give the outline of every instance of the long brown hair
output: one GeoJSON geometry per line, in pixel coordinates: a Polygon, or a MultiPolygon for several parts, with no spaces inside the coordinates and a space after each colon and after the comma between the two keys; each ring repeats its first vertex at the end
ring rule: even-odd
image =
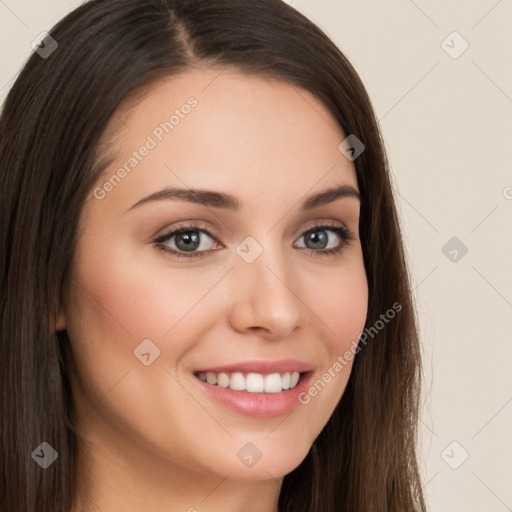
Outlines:
{"type": "Polygon", "coordinates": [[[67,336],[53,327],[76,244],[80,213],[95,181],[108,163],[99,140],[122,99],[143,90],[155,79],[175,75],[194,66],[230,67],[248,74],[274,77],[311,92],[324,103],[346,135],[353,134],[365,144],[365,151],[354,161],[361,196],[360,235],[369,289],[367,327],[371,329],[395,302],[402,306],[398,315],[358,350],[347,387],[332,416],[301,464],[284,478],[279,500],[279,512],[405,512],[426,511],[416,454],[421,368],[417,324],[385,152],[373,108],[359,76],[342,53],[318,27],[282,0],[91,0],[71,12],[49,32],[58,45],[46,58],[36,53],[27,60],[6,99],[0,119],[0,280],[1,284],[0,385],[0,510],[7,511],[69,512],[79,487],[76,472],[78,434],[73,423],[73,401],[68,379],[67,336]],[[30,456],[44,440],[56,450],[59,459],[44,471],[30,456]]]}

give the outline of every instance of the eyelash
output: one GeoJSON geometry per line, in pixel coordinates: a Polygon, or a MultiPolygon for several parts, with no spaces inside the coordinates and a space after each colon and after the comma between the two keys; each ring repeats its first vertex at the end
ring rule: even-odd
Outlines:
{"type": "MultiPolygon", "coordinates": [[[[307,234],[312,232],[324,230],[335,232],[341,239],[340,245],[336,248],[321,250],[309,250],[312,257],[320,257],[341,254],[348,245],[356,238],[352,231],[340,224],[331,222],[327,222],[309,228],[301,234],[299,238],[301,238],[307,234]]],[[[215,237],[210,234],[208,230],[194,224],[182,226],[168,231],[160,236],[152,242],[156,248],[166,253],[169,253],[180,258],[189,258],[204,257],[209,251],[188,252],[174,250],[163,244],[163,242],[168,240],[174,236],[183,233],[194,231],[200,232],[206,234],[217,243],[219,243],[215,237]]]]}

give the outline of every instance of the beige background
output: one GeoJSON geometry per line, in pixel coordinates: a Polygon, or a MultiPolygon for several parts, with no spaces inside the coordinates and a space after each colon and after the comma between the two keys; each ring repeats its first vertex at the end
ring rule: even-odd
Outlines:
{"type": "MultiPolygon", "coordinates": [[[[510,63],[512,7],[510,0],[463,1],[387,0],[382,2],[327,0],[293,0],[288,2],[313,20],[339,45],[361,76],[372,99],[387,146],[402,221],[418,307],[424,351],[426,382],[421,434],[423,471],[430,511],[500,512],[512,509],[512,443],[509,436],[512,431],[512,275],[512,174],[511,170],[512,112],[512,75],[510,63]],[[452,237],[457,237],[459,246],[443,248],[452,237]],[[461,243],[468,249],[462,256],[461,243]],[[460,56],[466,40],[468,47],[460,56]]],[[[20,67],[31,51],[31,42],[81,2],[66,1],[0,0],[0,98],[2,102],[20,67]]]]}

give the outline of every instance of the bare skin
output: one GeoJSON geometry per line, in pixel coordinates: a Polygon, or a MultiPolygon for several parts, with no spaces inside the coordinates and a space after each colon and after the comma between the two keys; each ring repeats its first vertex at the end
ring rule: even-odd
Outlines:
{"type": "MultiPolygon", "coordinates": [[[[144,98],[122,105],[106,131],[105,140],[112,140],[117,158],[98,182],[84,207],[77,250],[56,329],[68,330],[75,362],[71,376],[78,428],[82,434],[78,471],[83,492],[73,512],[169,512],[276,512],[283,477],[302,462],[343,394],[353,364],[346,365],[307,405],[298,404],[290,414],[267,419],[237,413],[206,395],[193,373],[198,368],[244,361],[291,358],[312,364],[315,382],[348,349],[363,330],[367,312],[368,290],[358,230],[360,202],[356,197],[343,197],[304,213],[298,208],[308,196],[342,184],[358,189],[354,165],[337,148],[345,136],[324,106],[310,93],[280,81],[247,76],[231,70],[198,69],[154,83],[144,98]],[[131,207],[149,194],[168,187],[207,189],[232,194],[243,204],[238,212],[167,198],[131,207]],[[194,224],[210,234],[196,231],[204,257],[176,257],[152,243],[171,228],[194,224]],[[328,222],[349,229],[355,237],[347,245],[333,228],[319,228],[314,233],[328,237],[325,250],[306,242],[305,231],[328,222]],[[161,352],[147,367],[133,353],[146,338],[161,352]],[[250,441],[263,454],[251,468],[242,463],[236,453],[250,441]],[[136,151],[141,159],[113,186],[103,185],[136,151]],[[154,129],[180,108],[179,122],[158,140],[154,129]],[[262,248],[261,254],[249,264],[235,248],[252,236],[249,252],[262,248]],[[150,137],[157,143],[143,158],[139,149],[150,137]],[[343,246],[341,253],[321,255],[321,251],[343,246]],[[181,108],[191,96],[198,102],[193,108],[181,108]]],[[[176,235],[159,244],[186,254],[176,235]]]]}

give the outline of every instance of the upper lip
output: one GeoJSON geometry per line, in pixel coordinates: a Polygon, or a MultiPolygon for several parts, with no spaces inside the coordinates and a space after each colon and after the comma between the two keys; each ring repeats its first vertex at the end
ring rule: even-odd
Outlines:
{"type": "Polygon", "coordinates": [[[231,373],[237,372],[266,374],[277,373],[292,372],[296,371],[300,373],[311,371],[313,368],[311,364],[292,359],[282,359],[280,360],[258,360],[238,362],[225,365],[198,369],[193,372],[198,372],[231,373]]]}

